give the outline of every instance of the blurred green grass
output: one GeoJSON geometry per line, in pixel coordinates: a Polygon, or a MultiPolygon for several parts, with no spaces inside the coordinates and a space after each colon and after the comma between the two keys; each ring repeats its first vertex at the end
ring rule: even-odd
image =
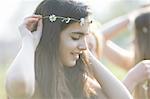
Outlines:
{"type": "Polygon", "coordinates": [[[102,61],[105,66],[116,76],[119,80],[123,80],[125,76],[127,73],[128,72],[124,69],[110,62],[106,61],[102,60],[104,61],[102,61]]]}
{"type": "Polygon", "coordinates": [[[0,99],[6,99],[6,94],[4,82],[5,81],[6,71],[8,67],[8,65],[0,65],[0,99]]]}

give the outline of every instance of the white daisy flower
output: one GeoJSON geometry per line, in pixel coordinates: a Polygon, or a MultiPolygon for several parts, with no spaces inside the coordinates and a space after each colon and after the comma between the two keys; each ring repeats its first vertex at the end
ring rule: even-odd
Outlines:
{"type": "Polygon", "coordinates": [[[80,21],[80,25],[83,26],[85,21],[84,18],[81,18],[80,21]]]}
{"type": "Polygon", "coordinates": [[[143,27],[142,30],[145,34],[146,33],[148,32],[148,29],[145,27],[143,27]]]}
{"type": "Polygon", "coordinates": [[[69,18],[66,18],[66,23],[69,23],[71,19],[72,18],[67,17],[69,18]]]}
{"type": "Polygon", "coordinates": [[[52,22],[56,21],[57,17],[54,15],[50,15],[49,18],[50,21],[52,22]]]}

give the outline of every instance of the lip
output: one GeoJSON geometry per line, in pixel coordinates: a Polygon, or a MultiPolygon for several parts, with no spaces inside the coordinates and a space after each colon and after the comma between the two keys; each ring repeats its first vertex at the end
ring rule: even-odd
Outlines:
{"type": "Polygon", "coordinates": [[[74,61],[75,60],[79,59],[79,53],[72,53],[73,57],[74,61]]]}

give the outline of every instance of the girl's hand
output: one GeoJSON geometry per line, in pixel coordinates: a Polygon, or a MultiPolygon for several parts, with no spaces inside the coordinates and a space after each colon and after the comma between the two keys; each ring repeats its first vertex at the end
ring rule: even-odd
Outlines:
{"type": "Polygon", "coordinates": [[[24,38],[29,37],[31,41],[31,44],[32,42],[35,50],[40,40],[42,33],[42,16],[40,15],[34,15],[26,18],[25,18],[23,23],[19,26],[20,34],[23,40],[23,42],[26,42],[26,40],[24,40],[24,38]]]}
{"type": "Polygon", "coordinates": [[[132,92],[136,85],[137,85],[145,81],[146,80],[150,79],[150,60],[144,60],[139,63],[129,71],[126,77],[123,82],[127,87],[130,91],[131,92],[132,92]]]}

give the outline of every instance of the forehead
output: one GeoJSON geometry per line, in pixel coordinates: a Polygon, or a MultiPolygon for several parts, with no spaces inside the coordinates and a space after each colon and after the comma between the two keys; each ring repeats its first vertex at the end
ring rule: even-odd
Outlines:
{"type": "Polygon", "coordinates": [[[90,25],[87,25],[81,26],[80,23],[76,22],[76,23],[71,24],[61,32],[66,32],[71,33],[72,32],[79,33],[85,35],[91,34],[90,33],[90,28],[89,30],[90,25]]]}

